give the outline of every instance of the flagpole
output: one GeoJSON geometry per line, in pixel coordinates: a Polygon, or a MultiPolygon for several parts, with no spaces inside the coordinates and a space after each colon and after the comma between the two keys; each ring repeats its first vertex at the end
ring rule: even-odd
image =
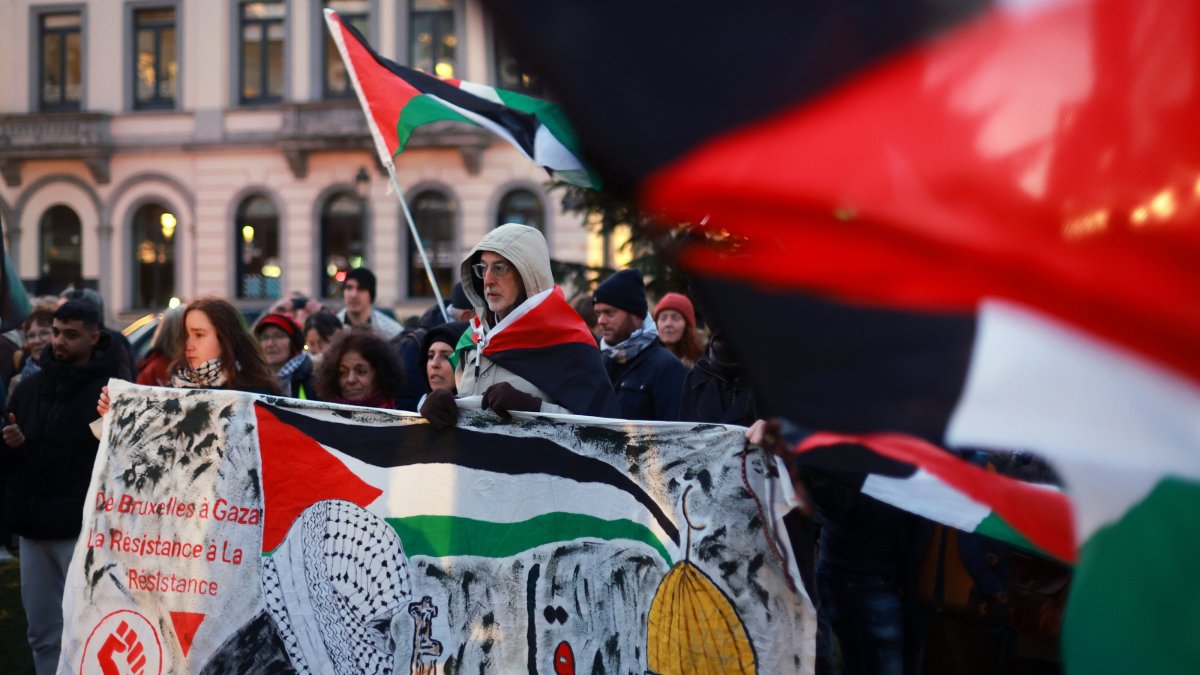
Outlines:
{"type": "Polygon", "coordinates": [[[383,163],[389,175],[391,186],[401,206],[409,228],[410,235],[415,243],[435,297],[437,305],[446,322],[450,322],[450,318],[441,295],[433,270],[417,231],[415,224],[406,201],[403,196],[396,177],[394,166],[389,162],[383,163]]]}

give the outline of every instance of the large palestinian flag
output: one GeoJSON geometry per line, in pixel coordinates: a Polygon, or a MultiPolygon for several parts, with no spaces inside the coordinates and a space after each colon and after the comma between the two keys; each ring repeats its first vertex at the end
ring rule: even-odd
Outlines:
{"type": "Polygon", "coordinates": [[[791,505],[776,459],[760,451],[744,452],[742,429],[690,424],[637,424],[568,416],[503,421],[491,412],[463,411],[458,427],[436,431],[416,415],[230,392],[137,387],[114,380],[100,447],[65,595],[62,672],[233,673],[286,672],[338,673],[527,672],[565,675],[600,672],[812,673],[816,622],[791,556],[782,517],[791,505]]]}
{"type": "Polygon", "coordinates": [[[636,198],[649,209],[747,238],[735,257],[700,250],[686,258],[712,317],[725,328],[760,391],[765,407],[808,428],[857,433],[906,432],[939,444],[1034,451],[1054,463],[1072,500],[1080,555],[1062,641],[1070,673],[1200,670],[1200,613],[1189,600],[1200,592],[1191,561],[1200,550],[1200,529],[1190,516],[1200,505],[1200,156],[1200,81],[1193,77],[1200,40],[1200,7],[1190,0],[1048,0],[1040,2],[832,0],[742,5],[609,2],[580,7],[540,0],[490,1],[494,21],[558,94],[605,184],[636,198]],[[777,334],[779,349],[761,348],[777,334]]]}
{"type": "Polygon", "coordinates": [[[354,27],[343,22],[334,10],[325,9],[325,20],[349,74],[369,125],[381,161],[391,167],[396,155],[403,151],[416,127],[438,121],[454,121],[480,126],[502,137],[557,179],[585,187],[596,187],[596,181],[580,158],[577,139],[560,108],[553,103],[514,92],[455,79],[444,80],[396,63],[378,54],[354,27]]]}

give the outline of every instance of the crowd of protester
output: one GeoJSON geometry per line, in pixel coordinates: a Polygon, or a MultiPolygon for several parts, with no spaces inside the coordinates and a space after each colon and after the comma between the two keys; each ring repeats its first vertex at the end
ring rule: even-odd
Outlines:
{"type": "MultiPolygon", "coordinates": [[[[704,328],[695,303],[684,293],[667,293],[652,304],[639,269],[626,269],[568,300],[552,278],[547,243],[538,229],[509,224],[489,232],[462,260],[459,282],[444,307],[437,305],[402,325],[375,305],[376,277],[368,268],[350,270],[342,288],[342,308],[336,311],[298,293],[280,300],[249,326],[233,303],[214,297],[200,297],[162,314],[147,354],[135,365],[129,342],[104,326],[104,302],[94,290],[70,290],[58,298],[40,298],[19,329],[0,338],[0,403],[5,403],[3,439],[10,451],[3,456],[3,539],[17,537],[29,642],[39,673],[55,671],[62,625],[61,602],[68,564],[81,528],[81,512],[99,442],[88,426],[110,409],[106,382],[113,377],[153,386],[224,389],[368,407],[417,411],[436,429],[454,425],[465,397],[507,419],[515,412],[558,412],[639,420],[701,422],[746,426],[749,442],[764,444],[767,415],[719,326],[704,328]]],[[[834,476],[812,473],[801,480],[817,508],[814,517],[788,521],[804,583],[819,610],[817,672],[878,673],[925,673],[925,635],[930,634],[929,599],[917,582],[923,571],[944,594],[945,534],[940,558],[930,561],[930,538],[940,535],[928,523],[862,495],[834,476]]],[[[1007,587],[997,567],[1012,557],[1003,551],[972,559],[973,541],[962,539],[960,559],[975,564],[974,578],[997,572],[993,583],[971,585],[969,615],[999,617],[1007,587]]],[[[1013,653],[1011,631],[978,647],[990,667],[980,670],[967,654],[941,672],[994,670],[1013,653]]]]}

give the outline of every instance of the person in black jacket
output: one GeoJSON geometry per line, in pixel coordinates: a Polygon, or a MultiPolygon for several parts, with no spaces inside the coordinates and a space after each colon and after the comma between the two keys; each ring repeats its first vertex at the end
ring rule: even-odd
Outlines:
{"type": "Polygon", "coordinates": [[[598,324],[603,338],[601,345],[603,361],[617,398],[622,418],[634,420],[677,421],[681,392],[686,368],[659,340],[652,320],[647,320],[648,303],[640,269],[627,269],[613,275],[598,286],[593,295],[598,324]]]}
{"type": "Polygon", "coordinates": [[[99,316],[94,307],[79,301],[67,301],[53,315],[51,348],[43,358],[42,370],[23,380],[13,395],[7,425],[3,427],[5,482],[5,514],[10,530],[19,535],[21,592],[28,622],[27,635],[38,673],[54,673],[57,666],[62,630],[61,602],[68,568],[82,525],[82,515],[99,442],[88,425],[97,418],[96,399],[112,372],[112,348],[107,335],[101,334],[99,316]]]}
{"type": "Polygon", "coordinates": [[[714,332],[704,355],[698,359],[685,378],[682,391],[679,420],[749,426],[762,416],[749,382],[723,336],[720,332],[714,332]]]}

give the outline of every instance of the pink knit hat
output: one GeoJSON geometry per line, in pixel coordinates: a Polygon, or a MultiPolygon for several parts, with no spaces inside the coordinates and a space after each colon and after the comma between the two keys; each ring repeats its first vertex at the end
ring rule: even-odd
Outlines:
{"type": "Polygon", "coordinates": [[[687,324],[694,328],[696,324],[695,314],[692,302],[684,295],[672,292],[665,294],[654,308],[653,315],[656,321],[660,312],[667,309],[674,310],[680,313],[684,318],[687,324]]]}

